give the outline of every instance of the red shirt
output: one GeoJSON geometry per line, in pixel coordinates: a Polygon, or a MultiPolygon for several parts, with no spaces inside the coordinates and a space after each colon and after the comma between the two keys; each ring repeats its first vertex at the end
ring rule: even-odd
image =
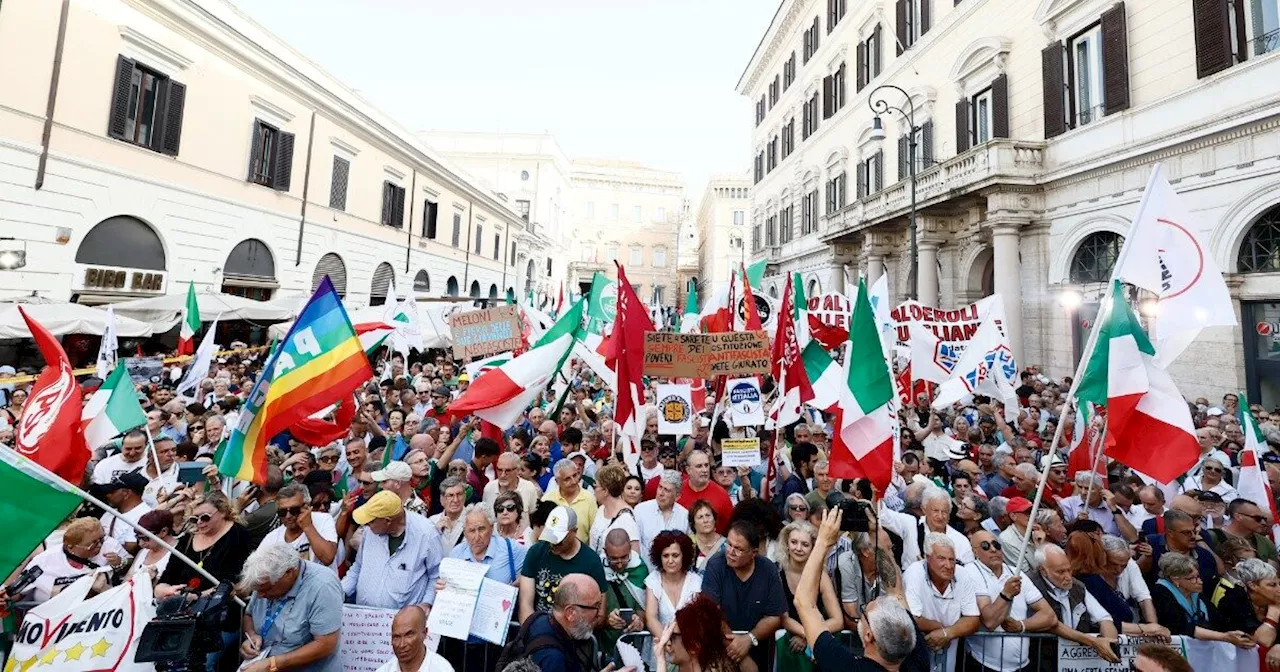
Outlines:
{"type": "Polygon", "coordinates": [[[694,503],[700,499],[708,501],[716,512],[717,522],[717,531],[722,535],[726,535],[729,527],[729,521],[733,508],[732,503],[726,491],[717,483],[711,480],[702,491],[696,491],[691,488],[687,474],[685,474],[683,484],[677,503],[691,511],[694,503]]]}

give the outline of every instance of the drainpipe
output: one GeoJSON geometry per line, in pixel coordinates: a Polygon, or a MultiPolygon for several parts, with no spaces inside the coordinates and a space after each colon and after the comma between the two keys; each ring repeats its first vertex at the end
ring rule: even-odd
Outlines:
{"type": "Polygon", "coordinates": [[[305,163],[303,191],[295,261],[295,267],[301,265],[301,259],[305,227],[306,213],[308,201],[310,180],[312,164],[312,153],[315,133],[316,113],[313,109],[311,114],[305,163]]]}
{"type": "Polygon", "coordinates": [[[412,242],[412,232],[415,210],[416,186],[416,167],[414,167],[411,181],[411,189],[408,198],[410,207],[408,220],[406,223],[406,230],[407,232],[406,245],[405,273],[410,273],[410,257],[412,242]]]}
{"type": "Polygon", "coordinates": [[[54,52],[45,116],[43,124],[40,155],[38,159],[37,173],[34,185],[35,190],[42,189],[45,177],[60,78],[60,73],[64,52],[66,31],[69,15],[70,0],[63,0],[61,7],[59,23],[54,52]]]}
{"type": "Polygon", "coordinates": [[[473,221],[473,203],[469,201],[468,206],[467,237],[466,254],[464,270],[464,279],[463,284],[469,294],[469,269],[472,244],[472,236],[474,232],[473,221]]]}

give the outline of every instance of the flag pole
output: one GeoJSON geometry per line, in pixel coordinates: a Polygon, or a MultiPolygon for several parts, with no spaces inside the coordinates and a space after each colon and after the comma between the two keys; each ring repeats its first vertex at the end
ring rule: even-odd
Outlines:
{"type": "MultiPolygon", "coordinates": [[[[1105,450],[1105,441],[1107,426],[1107,419],[1104,415],[1102,427],[1093,441],[1094,445],[1090,447],[1091,453],[1093,457],[1091,472],[1096,474],[1098,465],[1105,450]]],[[[1088,503],[1094,484],[1094,479],[1091,479],[1088,487],[1086,491],[1086,496],[1082,503],[1084,507],[1088,507],[1088,503]]]]}
{"type": "Polygon", "coordinates": [[[158,458],[158,453],[155,447],[150,431],[146,431],[147,437],[147,446],[157,473],[157,478],[160,478],[163,474],[158,458]]]}

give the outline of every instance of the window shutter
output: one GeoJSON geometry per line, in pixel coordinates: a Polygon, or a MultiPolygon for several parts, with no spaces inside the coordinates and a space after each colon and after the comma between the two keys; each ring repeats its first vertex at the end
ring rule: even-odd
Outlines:
{"type": "Polygon", "coordinates": [[[884,158],[883,149],[877,151],[875,158],[875,165],[874,186],[872,193],[880,192],[883,188],[883,170],[884,158]]]}
{"type": "Polygon", "coordinates": [[[970,121],[971,109],[969,98],[961,97],[956,104],[955,112],[956,134],[956,148],[957,154],[967,151],[970,147],[971,137],[970,121]]]}
{"type": "Polygon", "coordinates": [[[907,27],[907,0],[896,0],[896,20],[897,42],[897,55],[903,54],[903,48],[907,43],[909,35],[907,27]]]}
{"type": "Polygon", "coordinates": [[[822,110],[823,118],[829,118],[831,114],[832,102],[832,77],[830,75],[823,77],[823,91],[822,110]]]}
{"type": "Polygon", "coordinates": [[[907,135],[899,136],[898,143],[898,180],[904,179],[909,175],[908,164],[909,141],[907,135]]]}
{"type": "Polygon", "coordinates": [[[918,171],[926,170],[932,166],[934,157],[933,146],[933,133],[934,125],[932,120],[927,120],[921,127],[921,148],[918,171]]]}
{"type": "Polygon", "coordinates": [[[109,118],[108,135],[113,138],[125,140],[129,101],[135,64],[133,60],[121,55],[118,59],[109,118]]]}
{"type": "Polygon", "coordinates": [[[1127,109],[1129,105],[1129,69],[1127,49],[1127,28],[1124,2],[1119,2],[1101,15],[1101,33],[1104,99],[1105,103],[1105,114],[1109,115],[1127,109]]]}
{"type": "Polygon", "coordinates": [[[1010,132],[1008,86],[1007,75],[1002,74],[993,80],[991,88],[992,96],[992,138],[1010,138],[1010,132]]]}
{"type": "Polygon", "coordinates": [[[252,129],[251,142],[247,180],[253,182],[255,177],[255,165],[258,161],[259,155],[262,150],[261,143],[262,130],[264,125],[261,121],[255,119],[252,129]]]}
{"type": "Polygon", "coordinates": [[[865,163],[860,161],[857,166],[856,177],[857,182],[856,187],[856,198],[863,198],[867,193],[866,187],[867,185],[867,167],[865,163]]]}
{"type": "Polygon", "coordinates": [[[392,191],[393,201],[393,214],[392,225],[399,229],[404,229],[404,210],[406,189],[399,187],[394,187],[392,191]]]}
{"type": "Polygon", "coordinates": [[[1197,73],[1198,78],[1205,78],[1230,67],[1233,63],[1228,2],[1224,0],[1192,0],[1196,51],[1197,73]]]}
{"type": "Polygon", "coordinates": [[[931,20],[930,13],[932,0],[919,0],[919,18],[921,25],[919,32],[921,38],[930,28],[931,20]]]}
{"type": "Polygon", "coordinates": [[[1064,47],[1061,41],[1050,45],[1042,51],[1042,68],[1045,138],[1048,139],[1063,134],[1066,130],[1066,118],[1064,102],[1065,83],[1064,78],[1064,47]]]}
{"type": "Polygon", "coordinates": [[[286,192],[290,190],[295,134],[281,132],[276,135],[278,136],[274,166],[273,186],[276,190],[286,192]]]}
{"type": "Polygon", "coordinates": [[[349,175],[349,162],[345,159],[335,156],[333,160],[331,186],[330,209],[345,210],[349,175]]]}
{"type": "Polygon", "coordinates": [[[865,75],[867,64],[867,44],[864,42],[860,42],[857,47],[856,58],[856,91],[861,91],[864,87],[866,83],[866,79],[865,75]]]}
{"type": "Polygon", "coordinates": [[[390,193],[392,186],[390,182],[384,180],[382,192],[382,204],[380,218],[380,223],[387,226],[390,222],[391,211],[390,213],[391,198],[390,193]]]}
{"type": "Polygon", "coordinates": [[[162,125],[158,150],[165,154],[176,156],[179,150],[184,112],[186,86],[177,82],[168,79],[165,86],[162,125]]]}
{"type": "Polygon", "coordinates": [[[813,26],[813,50],[815,54],[818,51],[820,42],[820,16],[815,16],[813,26]]]}

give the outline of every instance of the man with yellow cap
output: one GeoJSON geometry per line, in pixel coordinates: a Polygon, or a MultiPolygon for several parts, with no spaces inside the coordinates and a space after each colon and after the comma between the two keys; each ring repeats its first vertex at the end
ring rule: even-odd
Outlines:
{"type": "Polygon", "coordinates": [[[380,491],[353,512],[352,517],[355,523],[365,527],[363,539],[353,564],[342,582],[347,601],[356,605],[394,609],[416,604],[428,613],[435,598],[435,588],[442,556],[442,543],[438,532],[423,516],[407,515],[399,496],[390,491],[380,491]]]}

